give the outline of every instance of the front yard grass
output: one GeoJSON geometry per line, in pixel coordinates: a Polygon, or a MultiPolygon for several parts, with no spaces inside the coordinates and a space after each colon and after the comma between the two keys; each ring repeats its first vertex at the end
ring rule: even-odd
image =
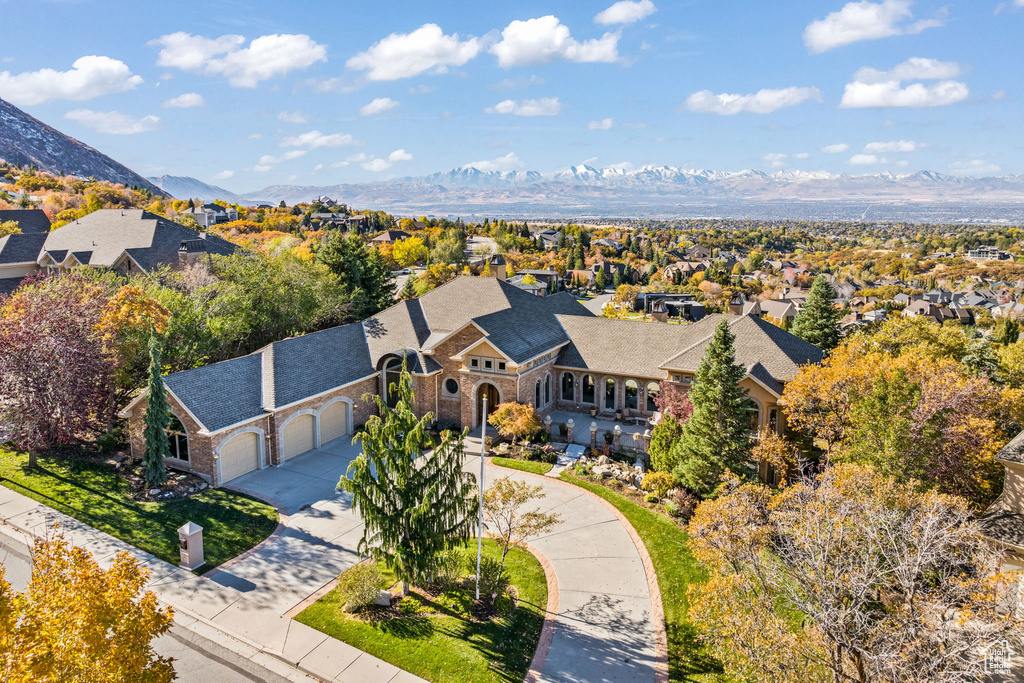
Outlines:
{"type": "Polygon", "coordinates": [[[552,464],[536,461],[527,461],[515,459],[498,457],[493,457],[491,462],[495,465],[507,468],[519,470],[542,475],[546,474],[553,466],[552,464]]]}
{"type": "Polygon", "coordinates": [[[210,489],[187,498],[160,502],[137,502],[130,497],[128,483],[110,465],[72,458],[39,456],[37,469],[27,468],[28,454],[0,448],[0,484],[176,565],[180,562],[177,529],[191,520],[202,527],[206,563],[197,572],[205,572],[257,545],[274,531],[278,522],[277,512],[272,506],[245,495],[221,489],[210,489]]]}
{"type": "Polygon", "coordinates": [[[689,537],[685,530],[669,518],[639,505],[603,486],[577,477],[567,469],[560,474],[561,479],[599,495],[617,508],[629,521],[639,535],[651,557],[659,583],[665,616],[668,647],[669,681],[722,681],[722,667],[697,639],[697,630],[687,619],[688,602],[686,591],[689,585],[706,581],[708,576],[691,554],[688,546],[689,537]]]}
{"type": "MultiPolygon", "coordinates": [[[[518,607],[510,614],[480,622],[467,618],[465,610],[432,602],[425,596],[413,592],[403,603],[403,610],[413,606],[422,612],[381,620],[363,619],[344,612],[336,589],[299,613],[296,620],[423,678],[437,682],[481,683],[522,681],[534,655],[543,624],[547,600],[547,585],[544,569],[532,554],[519,548],[511,550],[506,560],[506,568],[519,595],[518,607]]],[[[500,553],[493,540],[484,540],[484,555],[500,560],[500,553]]],[[[473,596],[470,588],[465,601],[470,603],[473,596]]]]}

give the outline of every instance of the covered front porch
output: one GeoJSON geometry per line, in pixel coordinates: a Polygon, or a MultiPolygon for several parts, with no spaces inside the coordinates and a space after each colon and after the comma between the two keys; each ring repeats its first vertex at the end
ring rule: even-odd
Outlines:
{"type": "Polygon", "coordinates": [[[571,442],[584,445],[590,445],[592,428],[596,426],[596,441],[598,445],[605,443],[605,433],[611,432],[614,436],[617,426],[620,433],[620,446],[646,452],[646,443],[643,435],[651,429],[648,418],[639,417],[620,420],[611,419],[600,414],[593,416],[588,414],[563,410],[553,410],[545,416],[544,423],[547,428],[549,417],[552,440],[568,439],[568,434],[562,436],[562,426],[565,425],[568,432],[568,423],[572,420],[572,435],[571,442]]]}

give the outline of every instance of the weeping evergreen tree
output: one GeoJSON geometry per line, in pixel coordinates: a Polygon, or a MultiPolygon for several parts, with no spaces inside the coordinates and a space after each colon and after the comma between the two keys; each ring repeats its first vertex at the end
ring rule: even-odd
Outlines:
{"type": "Polygon", "coordinates": [[[166,430],[170,423],[170,419],[165,390],[161,375],[161,348],[156,334],[150,336],[149,348],[150,354],[150,368],[148,390],[148,402],[144,418],[144,433],[145,451],[143,459],[145,481],[148,489],[166,483],[168,476],[164,462],[165,458],[170,456],[169,442],[166,430]]]}
{"type": "Polygon", "coordinates": [[[836,296],[835,291],[824,276],[817,276],[813,283],[803,310],[795,317],[790,331],[795,335],[817,346],[827,352],[838,346],[840,339],[839,312],[832,303],[836,296]]]}
{"type": "Polygon", "coordinates": [[[676,464],[673,474],[682,485],[701,493],[708,493],[715,488],[726,468],[740,475],[750,457],[749,399],[747,390],[739,385],[746,374],[745,368],[735,362],[734,339],[724,316],[719,323],[699,365],[689,396],[693,409],[693,414],[683,428],[682,436],[673,446],[668,459],[676,464]]]}
{"type": "Polygon", "coordinates": [[[365,528],[358,546],[358,551],[385,563],[403,583],[403,592],[407,593],[409,584],[420,585],[433,575],[439,555],[444,551],[460,545],[472,534],[478,506],[474,476],[463,471],[464,441],[468,432],[442,432],[440,443],[431,450],[432,441],[426,430],[433,420],[431,413],[417,419],[412,410],[414,398],[410,378],[404,363],[399,382],[388,388],[387,395],[398,398],[393,409],[378,396],[372,396],[379,414],[369,418],[362,433],[354,438],[361,443],[362,452],[350,465],[338,486],[353,495],[353,505],[359,510],[365,528]]]}

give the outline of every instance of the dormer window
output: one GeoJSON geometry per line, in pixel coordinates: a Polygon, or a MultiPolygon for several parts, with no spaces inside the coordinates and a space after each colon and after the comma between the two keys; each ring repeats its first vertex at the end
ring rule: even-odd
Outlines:
{"type": "Polygon", "coordinates": [[[506,363],[502,361],[498,361],[498,370],[501,372],[506,372],[506,363]]]}
{"type": "Polygon", "coordinates": [[[470,358],[470,367],[476,369],[479,367],[479,360],[476,358],[470,358]]]}

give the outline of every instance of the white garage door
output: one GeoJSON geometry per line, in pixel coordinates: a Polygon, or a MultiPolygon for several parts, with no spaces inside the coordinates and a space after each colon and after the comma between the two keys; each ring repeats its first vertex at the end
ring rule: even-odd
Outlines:
{"type": "Polygon", "coordinates": [[[312,415],[301,415],[290,421],[283,429],[283,461],[314,449],[314,433],[313,429],[314,419],[312,415]]]}
{"type": "Polygon", "coordinates": [[[320,416],[321,444],[325,444],[333,440],[343,436],[348,433],[347,424],[347,404],[343,402],[336,402],[327,407],[320,416]]]}
{"type": "Polygon", "coordinates": [[[221,479],[223,484],[258,468],[259,460],[259,436],[252,432],[245,432],[234,437],[220,448],[221,479]]]}

